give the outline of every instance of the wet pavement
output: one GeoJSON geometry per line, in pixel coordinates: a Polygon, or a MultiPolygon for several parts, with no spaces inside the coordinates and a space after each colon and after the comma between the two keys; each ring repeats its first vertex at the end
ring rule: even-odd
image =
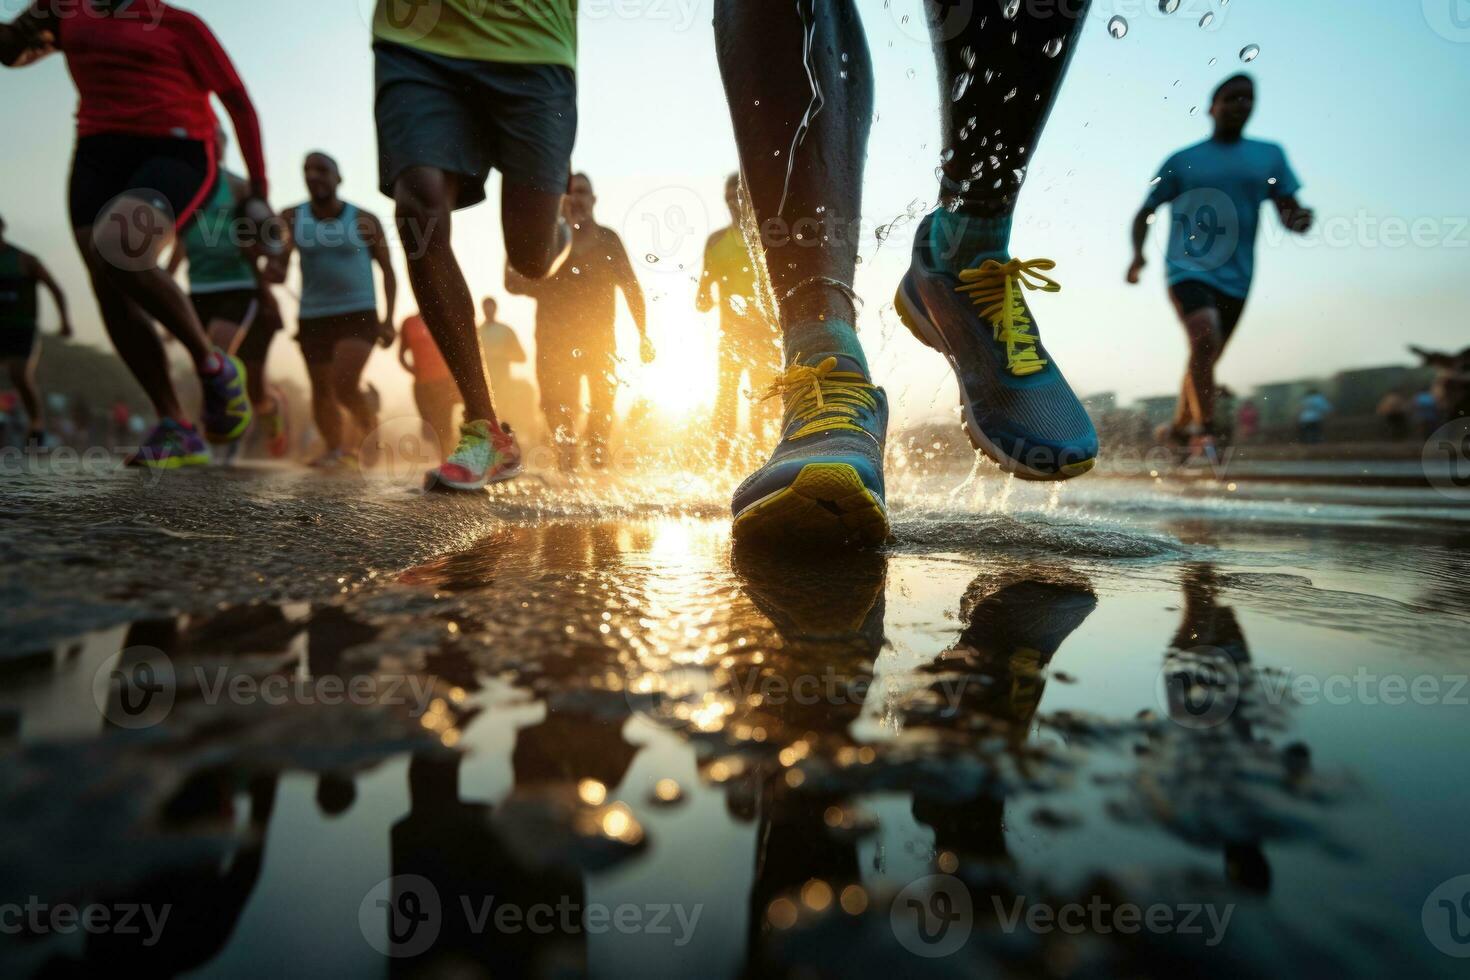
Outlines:
{"type": "Polygon", "coordinates": [[[883,552],[821,564],[813,554],[731,553],[724,482],[655,474],[554,489],[532,478],[481,499],[425,497],[403,482],[248,468],[145,478],[132,473],[12,480],[0,500],[0,968],[6,975],[445,976],[882,976],[1463,975],[1470,930],[1469,836],[1464,810],[1470,527],[1465,510],[1431,490],[1095,479],[1057,490],[981,474],[895,478],[895,541],[883,552]]]}

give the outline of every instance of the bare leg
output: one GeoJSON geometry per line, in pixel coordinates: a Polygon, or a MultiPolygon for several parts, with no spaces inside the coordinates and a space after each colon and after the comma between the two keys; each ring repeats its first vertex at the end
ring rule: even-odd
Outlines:
{"type": "Polygon", "coordinates": [[[586,375],[588,391],[588,414],[586,428],[586,442],[590,461],[596,469],[606,467],[608,459],[608,448],[617,388],[615,357],[610,353],[593,357],[594,363],[590,365],[586,375]]]}
{"type": "Polygon", "coordinates": [[[399,178],[394,189],[397,223],[407,251],[410,279],[422,314],[436,343],[448,363],[465,403],[467,421],[485,420],[498,429],[475,319],[474,303],[451,243],[452,211],[459,194],[458,177],[430,167],[412,167],[399,178]]]}
{"type": "Polygon", "coordinates": [[[313,419],[328,451],[342,450],[343,423],[341,406],[337,403],[333,379],[332,366],[328,364],[313,364],[309,362],[307,366],[311,385],[313,419]]]}
{"type": "Polygon", "coordinates": [[[873,110],[873,68],[854,0],[718,0],[715,10],[717,50],[741,161],[784,334],[787,359],[826,352],[843,353],[864,361],[854,327],[855,311],[850,293],[823,280],[852,285],[856,264],[863,170],[873,110]],[[821,91],[819,109],[814,102],[813,84],[821,91]]]}
{"type": "Polygon", "coordinates": [[[30,433],[38,433],[44,431],[45,427],[44,411],[35,379],[35,370],[39,355],[39,343],[29,358],[15,358],[7,361],[9,376],[27,413],[30,433]]]}
{"type": "Polygon", "coordinates": [[[1188,316],[1184,321],[1191,349],[1186,380],[1186,391],[1195,423],[1208,430],[1213,423],[1215,400],[1214,368],[1219,355],[1220,328],[1218,311],[1212,308],[1204,308],[1188,316]]]}
{"type": "Polygon", "coordinates": [[[362,377],[366,364],[373,351],[374,345],[367,341],[354,339],[341,341],[335,345],[332,363],[330,367],[332,387],[337,403],[346,409],[363,437],[368,437],[377,429],[378,421],[369,398],[363,388],[362,377]]]}
{"type": "Polygon", "coordinates": [[[531,279],[541,279],[553,274],[569,253],[571,244],[569,236],[564,242],[558,242],[558,223],[562,194],[534,190],[524,185],[505,181],[502,190],[502,224],[508,263],[520,274],[531,279]]]}

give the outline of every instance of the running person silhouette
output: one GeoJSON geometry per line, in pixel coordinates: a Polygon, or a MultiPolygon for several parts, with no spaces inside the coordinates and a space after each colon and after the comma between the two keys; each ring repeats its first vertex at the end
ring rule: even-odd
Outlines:
{"type": "Polygon", "coordinates": [[[326,153],[312,152],[304,162],[304,176],[310,200],[283,212],[282,222],[286,232],[285,248],[278,262],[287,263],[293,250],[300,253],[302,288],[298,337],[310,378],[314,421],[326,447],[313,466],[330,467],[354,462],[357,454],[347,447],[343,415],[344,409],[357,430],[356,440],[368,439],[378,427],[376,399],[364,388],[362,375],[376,343],[388,348],[393,343],[397,284],[383,227],[376,216],[338,197],[342,178],[336,161],[326,153]],[[380,319],[373,267],[375,262],[381,271],[387,313],[380,319]]]}
{"type": "Polygon", "coordinates": [[[426,487],[471,491],[514,476],[520,471],[520,451],[513,436],[503,430],[493,405],[477,333],[473,300],[451,244],[452,213],[482,202],[491,168],[502,172],[501,219],[508,262],[521,276],[540,280],[556,270],[570,246],[570,231],[558,221],[577,126],[576,7],[574,0],[499,0],[447,0],[418,6],[407,20],[395,0],[379,0],[374,25],[381,191],[395,199],[397,222],[407,251],[411,283],[425,321],[451,369],[465,405],[466,419],[451,458],[426,476],[426,487]]]}
{"type": "Polygon", "coordinates": [[[584,377],[588,388],[588,412],[584,438],[589,463],[595,468],[605,467],[617,385],[617,364],[615,326],[617,292],[621,290],[641,338],[640,351],[644,364],[654,360],[654,348],[648,337],[645,299],[622,241],[616,232],[594,221],[595,197],[588,175],[579,172],[570,178],[564,212],[573,229],[573,245],[567,261],[553,276],[542,281],[529,280],[508,266],[505,283],[508,292],[537,299],[536,333],[537,381],[547,426],[557,446],[559,467],[564,473],[576,470],[580,445],[575,428],[584,377]]]}
{"type": "MultiPolygon", "coordinates": [[[[705,248],[700,284],[695,303],[697,311],[707,313],[719,304],[721,333],[718,354],[718,376],[714,413],[717,459],[729,460],[738,422],[738,406],[741,377],[748,375],[752,389],[759,391],[768,387],[781,372],[780,332],[762,313],[758,304],[756,273],[742,232],[739,174],[731,174],[726,183],[725,196],[731,217],[731,225],[712,234],[705,248]]],[[[778,416],[773,399],[752,404],[750,418],[752,434],[759,441],[766,435],[767,424],[778,416]]]]}
{"type": "Polygon", "coordinates": [[[1165,440],[1207,453],[1212,449],[1217,432],[1215,367],[1241,318],[1252,281],[1261,204],[1272,201],[1288,230],[1304,234],[1312,225],[1313,213],[1299,204],[1295,196],[1301,186],[1280,145],[1246,138],[1243,131],[1254,110],[1255,86],[1251,77],[1240,73],[1225,80],[1213,93],[1210,112],[1215,124],[1211,138],[1172,155],[1162,166],[1132,228],[1134,257],[1126,278],[1136,285],[1146,264],[1143,251],[1152,217],[1166,203],[1172,208],[1166,268],[1170,295],[1190,342],[1190,357],[1175,418],[1165,440]]]}
{"type": "Polygon", "coordinates": [[[35,373],[40,356],[37,285],[44,285],[53,297],[61,320],[60,336],[70,338],[73,334],[66,298],[62,290],[39,259],[6,241],[6,222],[0,217],[0,355],[28,416],[27,449],[41,449],[46,447],[44,404],[36,382],[35,373]]]}
{"type": "Polygon", "coordinates": [[[230,114],[250,175],[249,198],[241,209],[256,225],[269,219],[267,179],[258,121],[247,91],[222,47],[201,19],[158,0],[93,0],[85,15],[37,0],[13,23],[0,26],[0,61],[9,66],[27,65],[57,49],[64,53],[79,94],[78,135],[70,183],[69,206],[74,236],[86,264],[108,333],[119,353],[155,407],[159,420],[129,464],[168,469],[210,462],[209,446],[186,417],[170,378],[162,344],[150,321],[157,319],[187,350],[203,387],[205,435],[217,443],[238,440],[253,418],[243,364],[211,344],[190,301],[158,261],[179,232],[184,231],[215,188],[218,172],[211,94],[217,96],[230,114]]]}
{"type": "MultiPolygon", "coordinates": [[[[187,261],[191,302],[213,345],[235,356],[245,365],[249,397],[271,456],[282,457],[287,450],[282,408],[266,384],[266,360],[273,337],[284,325],[271,288],[258,271],[257,257],[241,246],[236,210],[250,196],[247,180],[222,168],[214,192],[181,239],[176,243],[167,269],[173,275],[187,261]]],[[[216,159],[223,160],[229,140],[222,126],[216,132],[216,159]]]]}
{"type": "MultiPolygon", "coordinates": [[[[781,4],[718,0],[715,11],[717,49],[742,164],[784,338],[786,372],[772,388],[785,405],[784,434],[768,462],[737,489],[733,501],[735,538],[875,544],[889,535],[882,464],[888,414],[886,394],[874,384],[856,330],[855,271],[864,161],[874,106],[872,61],[854,0],[802,0],[781,4]]],[[[1024,294],[1060,288],[1048,276],[1050,260],[1017,260],[1008,244],[1017,197],[1084,22],[1088,0],[977,9],[925,0],[942,94],[941,205],[919,225],[911,265],[896,295],[897,311],[921,341],[945,354],[960,383],[964,423],[972,442],[1009,472],[1026,479],[1061,480],[1085,473],[1094,466],[1098,442],[1092,423],[1043,344],[1024,294]]]]}

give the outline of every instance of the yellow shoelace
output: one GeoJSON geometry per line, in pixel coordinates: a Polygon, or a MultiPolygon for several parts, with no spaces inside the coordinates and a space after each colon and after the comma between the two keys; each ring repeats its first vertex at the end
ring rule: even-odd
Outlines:
{"type": "Polygon", "coordinates": [[[1038,339],[1023,300],[1024,290],[1059,292],[1062,286],[1042,272],[1055,268],[1055,262],[1048,259],[1020,260],[1012,259],[1005,263],[988,259],[977,268],[964,269],[960,273],[961,284],[955,291],[968,294],[981,311],[981,315],[992,323],[995,342],[1006,344],[1007,368],[1015,376],[1026,376],[1043,370],[1048,362],[1037,353],[1038,339]]]}
{"type": "Polygon", "coordinates": [[[788,424],[794,418],[806,423],[788,437],[798,439],[827,431],[846,430],[867,433],[865,429],[855,421],[863,411],[876,411],[876,387],[858,372],[836,372],[837,358],[829,357],[816,365],[793,364],[783,376],[777,378],[759,400],[791,395],[786,411],[788,424]]]}

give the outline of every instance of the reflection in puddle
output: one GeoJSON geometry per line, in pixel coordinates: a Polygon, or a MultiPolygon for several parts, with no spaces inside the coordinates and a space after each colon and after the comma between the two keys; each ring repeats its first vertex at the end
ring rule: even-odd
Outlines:
{"type": "MultiPolygon", "coordinates": [[[[730,550],[724,523],[691,517],[496,526],[476,544],[320,603],[227,605],[206,616],[150,618],[4,663],[0,898],[172,909],[157,932],[56,935],[39,928],[4,937],[0,958],[21,970],[257,974],[263,948],[326,971],[402,975],[868,975],[912,969],[962,929],[962,942],[921,964],[938,972],[1048,974],[1276,973],[1303,954],[1355,975],[1390,960],[1446,973],[1415,930],[1417,913],[1354,932],[1376,901],[1320,884],[1370,873],[1412,897],[1447,877],[1466,834],[1451,806],[1423,806],[1413,866],[1444,870],[1433,882],[1374,850],[1363,785],[1391,798],[1408,786],[1390,769],[1351,766],[1352,747],[1390,723],[1291,704],[1272,672],[1311,665],[1296,653],[1332,648],[1341,663],[1394,665],[1395,655],[1369,632],[1291,614],[1251,568],[1221,566],[1218,545],[1195,549],[1163,534],[1096,531],[1053,556],[1004,516],[991,522],[1000,544],[916,523],[894,551],[817,565],[730,550]],[[1154,907],[1216,915],[1203,929],[1042,928],[1037,909],[1154,907]]],[[[1441,713],[1422,711],[1421,745],[1448,738],[1441,713]]],[[[1426,630],[1459,628],[1425,608],[1426,630]]]]}

